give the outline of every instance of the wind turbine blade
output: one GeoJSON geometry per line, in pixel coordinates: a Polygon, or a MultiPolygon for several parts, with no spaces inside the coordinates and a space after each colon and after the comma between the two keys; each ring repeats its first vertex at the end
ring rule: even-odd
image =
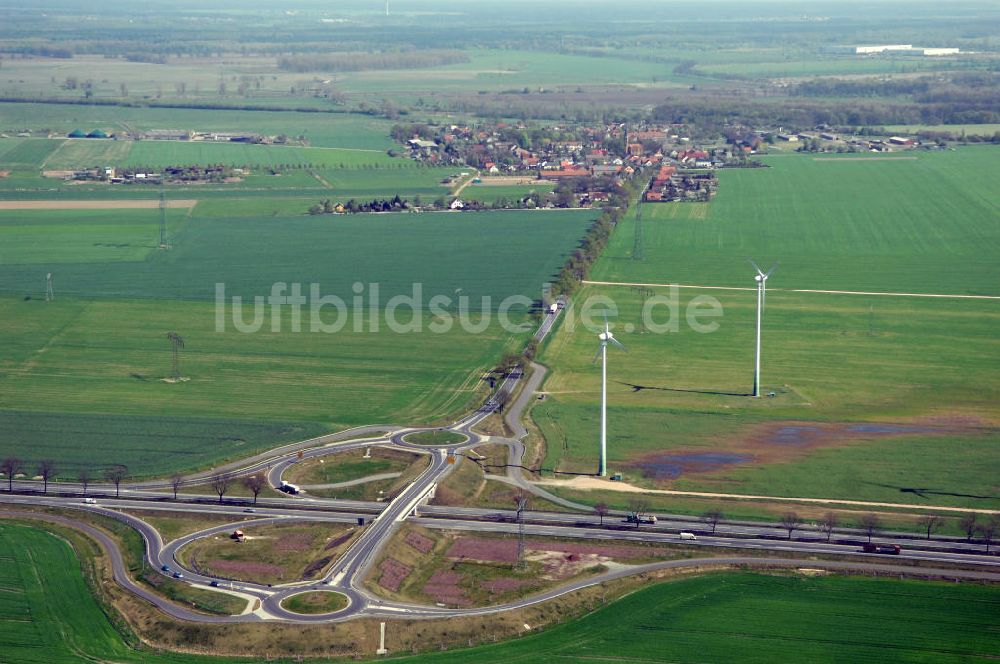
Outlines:
{"type": "Polygon", "coordinates": [[[596,364],[601,357],[603,349],[604,349],[604,345],[603,342],[594,357],[592,361],[592,364],[596,364]]]}
{"type": "Polygon", "coordinates": [[[627,353],[629,351],[623,344],[613,337],[607,339],[610,343],[619,348],[627,353]]]}
{"type": "Polygon", "coordinates": [[[758,274],[763,276],[764,274],[760,267],[751,259],[748,259],[750,263],[754,268],[757,272],[758,274]]]}
{"type": "Polygon", "coordinates": [[[603,313],[604,317],[605,325],[605,334],[608,334],[610,330],[609,327],[609,323],[606,309],[603,313]]]}
{"type": "Polygon", "coordinates": [[[765,279],[771,275],[777,268],[779,266],[780,262],[776,262],[764,276],[765,279]]]}

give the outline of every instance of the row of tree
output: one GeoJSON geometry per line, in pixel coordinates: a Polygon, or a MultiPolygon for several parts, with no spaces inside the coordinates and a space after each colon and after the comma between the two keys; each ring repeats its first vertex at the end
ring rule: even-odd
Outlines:
{"type": "MultiPolygon", "coordinates": [[[[959,520],[959,526],[969,543],[978,535],[985,545],[987,554],[1000,529],[1000,516],[994,515],[981,522],[978,514],[970,512],[963,515],[959,520]]],[[[860,516],[857,526],[866,536],[868,542],[881,533],[883,528],[882,520],[877,514],[870,513],[860,516]]],[[[929,541],[934,532],[938,531],[945,525],[945,519],[939,515],[929,514],[919,518],[916,524],[929,541]]],[[[826,535],[826,541],[830,543],[834,531],[842,525],[836,512],[829,511],[815,522],[815,526],[826,535]]],[[[788,511],[781,515],[779,525],[788,532],[786,537],[790,540],[794,532],[802,527],[804,522],[801,516],[795,511],[788,511]]],[[[701,514],[701,521],[711,529],[711,534],[715,534],[718,524],[725,520],[722,510],[714,509],[701,514]]],[[[635,499],[629,502],[628,510],[638,517],[648,515],[650,508],[649,502],[643,499],[635,499]]],[[[594,506],[594,512],[600,519],[601,526],[605,517],[610,514],[610,507],[605,503],[599,503],[594,506]]],[[[634,520],[637,529],[641,524],[641,519],[634,520]]]]}
{"type": "Polygon", "coordinates": [[[643,170],[639,170],[613,191],[600,216],[590,227],[576,250],[572,252],[560,270],[552,287],[552,295],[571,295],[586,277],[590,268],[599,257],[609,241],[611,234],[621,218],[628,209],[631,200],[637,197],[648,174],[643,170]]]}
{"type": "MultiPolygon", "coordinates": [[[[268,485],[267,480],[263,473],[239,477],[233,474],[219,473],[209,478],[209,484],[218,495],[220,504],[225,495],[236,481],[252,493],[255,505],[259,495],[268,485]]],[[[8,483],[8,492],[13,492],[13,483],[15,476],[23,473],[28,467],[24,461],[16,457],[6,457],[0,463],[0,472],[6,476],[8,483]]],[[[120,485],[128,477],[128,470],[125,465],[117,464],[105,469],[101,475],[106,482],[115,486],[116,497],[120,496],[120,485]]],[[[43,493],[47,493],[48,483],[56,476],[57,466],[54,460],[44,459],[35,464],[36,476],[43,481],[43,493]]],[[[85,468],[79,471],[76,478],[85,496],[95,477],[91,469],[85,468]]],[[[170,479],[174,499],[177,499],[179,490],[185,481],[181,474],[173,474],[170,479]]]]}

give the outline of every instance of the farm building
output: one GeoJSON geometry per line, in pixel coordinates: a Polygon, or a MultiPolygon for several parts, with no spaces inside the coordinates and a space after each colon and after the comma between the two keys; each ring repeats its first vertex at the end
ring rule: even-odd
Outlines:
{"type": "Polygon", "coordinates": [[[154,140],[190,140],[192,137],[192,132],[184,130],[162,129],[153,129],[143,133],[142,138],[154,140]]]}

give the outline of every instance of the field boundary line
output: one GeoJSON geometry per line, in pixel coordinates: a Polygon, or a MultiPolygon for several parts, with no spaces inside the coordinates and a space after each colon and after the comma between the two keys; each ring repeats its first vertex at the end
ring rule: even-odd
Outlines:
{"type": "MultiPolygon", "coordinates": [[[[833,294],[871,296],[902,297],[950,299],[1000,300],[1000,295],[939,294],[894,292],[860,291],[838,290],[770,288],[769,292],[776,291],[794,293],[819,294],[833,294]]],[[[740,291],[756,291],[754,287],[736,287],[704,285],[622,282],[584,280],[580,283],[590,285],[647,287],[654,288],[668,288],[672,287],[689,289],[740,291]]]]}

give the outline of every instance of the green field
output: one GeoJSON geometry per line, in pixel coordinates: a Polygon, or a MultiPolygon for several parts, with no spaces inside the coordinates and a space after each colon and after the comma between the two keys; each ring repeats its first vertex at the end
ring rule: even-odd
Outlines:
{"type": "MultiPolygon", "coordinates": [[[[615,661],[759,661],[916,662],[989,661],[1000,646],[994,625],[1000,612],[1000,596],[995,588],[971,585],[845,577],[802,578],[728,572],[684,579],[645,588],[583,618],[508,643],[403,658],[398,661],[429,662],[503,661],[520,662],[578,661],[615,655],[615,661]]],[[[126,645],[95,601],[82,576],[74,551],[63,541],[43,531],[24,525],[0,522],[0,650],[8,660],[26,664],[88,661],[149,662],[238,662],[193,655],[138,651],[126,645]]]]}
{"type": "MultiPolygon", "coordinates": [[[[332,147],[384,151],[398,146],[388,135],[392,121],[366,115],[343,113],[317,113],[286,111],[263,112],[232,110],[167,108],[145,108],[62,104],[0,103],[0,128],[47,130],[63,134],[79,129],[86,131],[101,129],[107,132],[118,131],[131,127],[139,130],[162,129],[185,129],[210,132],[249,132],[267,135],[303,136],[312,147],[332,147]]],[[[101,58],[102,66],[109,61],[101,58]]]]}
{"type": "Polygon", "coordinates": [[[964,134],[968,135],[993,136],[996,132],[1000,132],[1000,124],[951,124],[949,125],[892,125],[884,128],[888,131],[898,133],[915,133],[924,131],[933,132],[950,133],[953,137],[958,138],[964,134]]]}
{"type": "Polygon", "coordinates": [[[50,155],[61,145],[61,140],[15,138],[17,139],[0,138],[0,170],[22,171],[39,169],[50,155]]]}
{"type": "Polygon", "coordinates": [[[271,167],[357,168],[361,167],[402,168],[416,168],[416,163],[411,160],[400,158],[391,158],[383,151],[356,150],[332,148],[313,148],[273,145],[258,145],[242,143],[220,143],[200,141],[156,141],[145,140],[136,142],[121,165],[136,167],[155,167],[160,168],[169,166],[221,164],[234,167],[258,168],[271,167]]]}
{"type": "MultiPolygon", "coordinates": [[[[350,302],[354,282],[379,283],[382,304],[395,294],[412,294],[414,282],[421,284],[425,299],[437,294],[453,295],[459,287],[478,311],[482,297],[492,297],[494,309],[507,295],[522,294],[535,298],[583,234],[593,215],[590,211],[555,212],[505,211],[485,213],[442,213],[305,217],[190,218],[180,231],[169,236],[171,250],[151,252],[143,262],[63,263],[53,273],[61,294],[96,297],[215,299],[215,283],[226,283],[226,295],[267,296],[274,282],[301,283],[307,293],[310,283],[320,283],[322,295],[334,293],[350,302]]],[[[32,249],[32,263],[0,266],[0,292],[42,295],[46,261],[63,260],[74,247],[88,254],[105,252],[68,224],[53,226],[56,238],[50,252],[32,249]]],[[[47,227],[26,226],[19,211],[0,212],[0,220],[11,219],[11,225],[0,225],[0,246],[10,237],[27,244],[45,241],[47,227]]],[[[45,211],[39,215],[63,221],[68,215],[64,211],[45,211]]],[[[133,253],[132,246],[106,250],[133,253]]],[[[136,216],[159,214],[154,210],[136,216]]],[[[126,243],[136,239],[129,233],[126,243]]],[[[131,226],[121,227],[132,234],[131,226]]]]}
{"type": "MultiPolygon", "coordinates": [[[[69,169],[115,166],[125,163],[129,153],[135,142],[126,140],[82,139],[66,139],[48,158],[45,163],[45,167],[50,170],[69,169]]],[[[0,154],[0,160],[4,159],[0,154]]]]}
{"type": "Polygon", "coordinates": [[[481,661],[530,662],[609,660],[620,662],[703,662],[707,661],[772,662],[780,661],[857,662],[888,660],[896,662],[962,662],[991,660],[1000,645],[994,626],[1000,607],[1000,598],[995,588],[936,583],[837,577],[807,579],[731,573],[685,579],[646,588],[584,618],[514,642],[443,654],[432,654],[399,660],[427,663],[481,661]]]}
{"type": "MultiPolygon", "coordinates": [[[[112,262],[143,262],[159,244],[160,211],[156,209],[132,209],[128,210],[34,210],[0,211],[0,265],[31,265],[37,274],[40,266],[51,267],[68,263],[85,264],[104,264],[112,262]]],[[[167,213],[169,232],[174,233],[181,228],[186,218],[187,210],[170,208],[167,213]]],[[[41,281],[44,287],[44,275],[40,275],[41,281]]]]}
{"type": "Polygon", "coordinates": [[[505,198],[510,201],[515,201],[535,192],[543,194],[553,190],[553,183],[540,180],[526,185],[481,185],[473,184],[468,186],[462,193],[461,198],[482,201],[480,202],[488,203],[505,198]]]}
{"type": "Polygon", "coordinates": [[[1000,149],[990,146],[935,153],[909,152],[864,160],[793,155],[767,158],[770,168],[720,170],[719,193],[707,209],[669,204],[644,204],[642,223],[644,260],[632,261],[635,233],[632,217],[620,225],[607,251],[591,273],[591,279],[624,282],[667,283],[754,287],[748,257],[765,266],[780,260],[781,268],[767,285],[778,288],[989,294],[1000,295],[1000,223],[1000,184],[992,175],[1000,166],[1000,149]]]}
{"type": "Polygon", "coordinates": [[[0,522],[0,612],[0,657],[10,662],[43,664],[92,660],[142,662],[151,660],[167,662],[206,662],[214,660],[186,655],[160,654],[136,651],[125,643],[94,598],[82,574],[77,554],[65,541],[42,530],[10,522],[0,522]]]}
{"type": "MultiPolygon", "coordinates": [[[[769,495],[823,497],[981,507],[1000,507],[1000,491],[994,471],[1000,450],[1000,435],[994,406],[1000,394],[994,370],[1000,355],[993,331],[1000,322],[1000,311],[993,303],[777,293],[768,296],[763,349],[763,387],[777,397],[751,400],[755,294],[714,292],[724,311],[717,330],[703,335],[690,329],[684,319],[686,307],[701,292],[684,290],[678,295],[680,330],[665,334],[641,333],[641,295],[627,288],[587,287],[577,296],[578,302],[597,294],[612,298],[620,312],[611,318],[617,337],[630,349],[628,354],[611,351],[609,362],[609,456],[612,467],[639,481],[662,454],[737,455],[736,461],[671,479],[669,488],[769,495]],[[908,423],[917,429],[905,436],[837,432],[814,445],[783,442],[774,430],[783,426],[842,426],[864,421],[908,423]],[[925,494],[903,490],[923,487],[925,494]]],[[[554,368],[544,387],[549,398],[532,412],[547,438],[547,467],[586,472],[596,468],[600,370],[589,362],[597,346],[596,333],[564,325],[545,349],[541,361],[554,368]]],[[[668,309],[659,307],[655,320],[665,322],[668,309]]]]}
{"type": "MultiPolygon", "coordinates": [[[[585,230],[591,214],[507,212],[474,214],[358,215],[351,217],[189,218],[171,209],[171,250],[154,249],[157,210],[78,211],[6,211],[0,230],[5,288],[12,294],[0,299],[0,399],[11,426],[0,433],[0,454],[18,454],[32,462],[51,455],[69,477],[86,461],[96,467],[123,462],[137,475],[161,474],[251,453],[271,444],[343,427],[381,422],[431,424],[468,409],[483,391],[478,379],[506,350],[524,342],[528,334],[504,332],[494,314],[482,333],[466,332],[457,322],[444,334],[431,332],[434,319],[425,308],[433,295],[470,297],[470,311],[496,310],[504,297],[520,293],[534,299],[585,230]],[[231,303],[223,312],[223,331],[217,331],[215,283],[225,283],[227,296],[269,297],[274,282],[301,283],[304,296],[318,282],[321,296],[339,295],[348,306],[342,318],[331,304],[320,313],[325,325],[342,319],[344,326],[338,334],[314,333],[309,305],[303,307],[300,332],[294,331],[290,307],[284,307],[277,331],[269,321],[255,335],[236,331],[231,303]],[[395,295],[413,295],[416,283],[424,295],[416,302],[422,320],[417,332],[395,333],[378,313],[395,295]],[[191,380],[173,385],[161,380],[171,374],[169,330],[185,337],[181,374],[191,380]],[[56,302],[42,302],[46,271],[53,272],[56,302]],[[354,312],[353,283],[365,284],[365,298],[354,312]],[[152,417],[150,431],[137,436],[138,417],[152,417]],[[493,251],[483,259],[483,240],[493,236],[493,251]],[[524,249],[501,241],[508,236],[522,238],[524,249]],[[232,435],[223,435],[219,421],[231,422],[232,435]],[[86,448],[73,444],[81,439],[94,443],[86,448]]],[[[404,325],[413,320],[409,303],[404,303],[394,319],[404,325]]],[[[242,320],[252,322],[253,313],[243,310],[242,320]]],[[[523,320],[523,305],[513,319],[523,320]]]]}
{"type": "MultiPolygon", "coordinates": [[[[136,475],[164,474],[174,470],[205,466],[215,460],[247,455],[291,439],[303,439],[327,430],[380,422],[431,423],[463,411],[480,392],[479,375],[490,368],[515,339],[494,322],[481,334],[464,333],[457,325],[446,334],[423,333],[397,334],[383,326],[379,332],[353,332],[353,315],[338,334],[310,333],[308,312],[301,333],[292,332],[290,316],[286,310],[280,332],[240,333],[228,322],[224,333],[216,333],[214,304],[157,300],[86,300],[63,297],[51,303],[0,297],[3,325],[0,329],[0,401],[8,412],[0,419],[13,425],[0,428],[0,456],[15,454],[32,462],[49,457],[57,460],[65,476],[72,477],[83,464],[99,467],[122,462],[136,475]],[[165,333],[178,330],[187,344],[181,355],[181,374],[191,380],[173,385],[161,380],[171,375],[171,348],[165,333]]],[[[332,322],[334,314],[326,309],[324,319],[332,322]]]]}
{"type": "MultiPolygon", "coordinates": [[[[768,169],[721,171],[719,197],[709,204],[644,204],[642,210],[643,260],[631,260],[636,238],[634,213],[617,228],[608,249],[591,272],[592,280],[743,287],[745,291],[682,289],[677,293],[677,328],[664,334],[644,331],[641,309],[648,295],[633,287],[588,286],[577,295],[578,304],[595,295],[609,296],[619,309],[610,319],[630,354],[611,352],[609,386],[609,459],[630,481],[675,489],[795,497],[816,497],[970,507],[1000,506],[1000,488],[993,472],[1000,457],[1000,428],[994,405],[1000,394],[994,370],[1000,355],[994,332],[1000,313],[994,301],[792,293],[783,288],[996,294],[1000,228],[996,222],[997,188],[986,174],[1000,158],[993,148],[977,148],[889,161],[817,161],[807,156],[770,157],[768,169]],[[769,282],[763,341],[763,389],[775,398],[748,399],[752,386],[755,296],[748,256],[765,265],[782,262],[769,282]],[[717,332],[697,333],[685,321],[687,306],[696,298],[714,297],[723,308],[717,332]],[[902,424],[911,430],[868,432],[861,422],[902,424]]],[[[597,341],[584,327],[563,325],[543,352],[542,361],[554,368],[545,386],[549,398],[533,412],[546,438],[546,467],[582,472],[596,469],[600,373],[589,361],[597,341]]],[[[663,323],[671,313],[666,305],[657,305],[653,321],[663,323]]],[[[670,288],[655,288],[656,297],[673,297],[670,288]]]]}
{"type": "Polygon", "coordinates": [[[507,50],[469,49],[469,62],[425,69],[349,72],[343,76],[344,89],[354,92],[427,95],[429,90],[466,92],[470,90],[501,90],[526,87],[535,90],[570,85],[608,85],[635,84],[654,85],[658,87],[674,87],[679,85],[672,72],[675,64],[636,61],[610,57],[602,58],[546,52],[507,50]]]}

